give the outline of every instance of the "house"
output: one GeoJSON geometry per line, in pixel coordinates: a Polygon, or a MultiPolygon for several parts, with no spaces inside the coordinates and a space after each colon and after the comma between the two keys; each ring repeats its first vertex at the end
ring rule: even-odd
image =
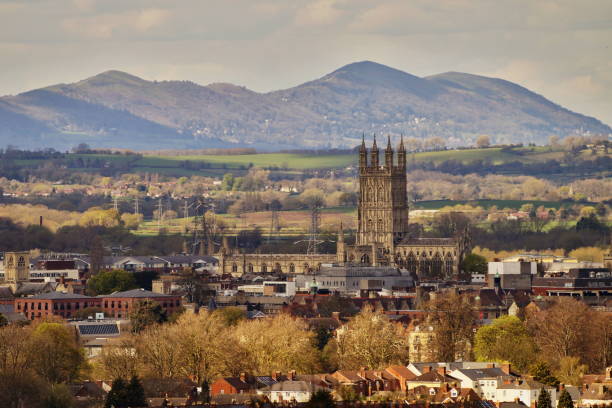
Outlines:
{"type": "Polygon", "coordinates": [[[438,367],[434,370],[431,366],[425,366],[423,369],[423,374],[417,376],[413,379],[406,381],[407,388],[409,391],[417,387],[423,386],[429,388],[439,388],[446,384],[452,384],[454,385],[460,383],[457,379],[448,375],[446,367],[438,367]]]}
{"type": "Polygon", "coordinates": [[[108,391],[104,389],[106,384],[101,382],[85,381],[81,382],[68,384],[69,390],[79,406],[90,406],[99,403],[99,404],[104,402],[106,395],[108,391]]]}
{"type": "Polygon", "coordinates": [[[516,380],[510,373],[510,368],[509,363],[500,367],[493,367],[492,363],[489,367],[485,368],[465,369],[457,369],[450,372],[451,376],[459,380],[461,388],[469,388],[474,390],[481,399],[494,400],[496,396],[496,391],[499,385],[516,380]]]}
{"type": "Polygon", "coordinates": [[[225,377],[217,379],[212,383],[210,388],[211,392],[211,396],[233,394],[251,394],[255,392],[257,388],[256,384],[253,378],[246,373],[242,372],[239,377],[225,377]]]}
{"type": "Polygon", "coordinates": [[[353,388],[356,393],[361,396],[367,396],[369,387],[368,388],[368,383],[365,378],[361,377],[357,371],[351,370],[338,370],[331,374],[328,379],[334,384],[335,388],[342,386],[350,387],[353,388]]]}
{"type": "Polygon", "coordinates": [[[257,394],[266,396],[272,403],[292,402],[303,403],[308,402],[314,393],[320,390],[324,390],[327,389],[311,382],[300,380],[287,380],[285,381],[281,381],[257,391],[257,394]]]}
{"type": "Polygon", "coordinates": [[[435,404],[453,404],[469,402],[476,402],[482,399],[470,388],[462,388],[451,386],[448,384],[444,384],[440,387],[434,387],[418,386],[409,391],[407,395],[409,399],[418,400],[425,400],[428,402],[435,404]]]}
{"type": "Polygon", "coordinates": [[[497,402],[511,402],[517,400],[517,399],[529,407],[534,406],[540,394],[542,388],[546,389],[550,394],[553,407],[556,407],[557,397],[557,392],[556,388],[548,386],[530,379],[523,379],[513,383],[507,384],[502,384],[497,387],[495,398],[493,400],[497,402]]]}
{"type": "Polygon", "coordinates": [[[400,390],[406,393],[407,389],[407,381],[412,380],[416,378],[416,374],[415,374],[406,367],[399,365],[391,365],[385,369],[385,372],[394,377],[399,382],[400,390]]]}

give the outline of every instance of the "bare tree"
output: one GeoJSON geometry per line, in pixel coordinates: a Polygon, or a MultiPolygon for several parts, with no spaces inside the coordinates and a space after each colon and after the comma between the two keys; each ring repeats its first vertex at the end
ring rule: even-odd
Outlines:
{"type": "Polygon", "coordinates": [[[338,360],[340,367],[348,369],[356,369],[360,367],[368,367],[377,370],[390,364],[405,364],[408,359],[408,338],[405,329],[401,326],[390,322],[386,316],[381,313],[375,311],[367,305],[366,308],[356,316],[346,325],[337,331],[337,346],[338,360]]]}
{"type": "Polygon", "coordinates": [[[425,306],[428,321],[434,328],[433,354],[437,361],[454,361],[458,358],[469,358],[473,337],[473,330],[475,323],[475,317],[473,308],[467,297],[451,292],[436,293],[434,297],[427,302],[425,306]]]}

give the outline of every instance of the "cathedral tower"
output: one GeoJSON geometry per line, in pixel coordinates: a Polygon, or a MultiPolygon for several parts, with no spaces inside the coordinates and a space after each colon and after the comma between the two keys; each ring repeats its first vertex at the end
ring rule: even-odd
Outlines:
{"type": "Polygon", "coordinates": [[[386,146],[384,165],[379,165],[378,156],[378,149],[375,137],[370,154],[372,156],[369,164],[362,158],[367,158],[367,150],[363,141],[360,151],[360,157],[359,178],[360,190],[358,212],[358,224],[357,245],[376,245],[381,248],[392,251],[396,243],[406,236],[408,224],[408,206],[406,188],[406,167],[405,152],[402,139],[398,151],[397,165],[394,161],[394,152],[389,138],[386,146]]]}
{"type": "Polygon", "coordinates": [[[15,289],[20,283],[27,282],[29,279],[29,252],[6,252],[4,259],[4,283],[9,285],[15,289]]]}

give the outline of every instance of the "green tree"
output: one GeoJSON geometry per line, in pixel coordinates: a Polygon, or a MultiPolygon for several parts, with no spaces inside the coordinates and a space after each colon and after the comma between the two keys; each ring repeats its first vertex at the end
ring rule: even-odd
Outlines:
{"type": "Polygon", "coordinates": [[[474,352],[478,361],[486,361],[509,362],[520,372],[525,372],[528,368],[530,363],[535,360],[536,352],[536,346],[525,325],[517,316],[503,316],[496,319],[489,325],[483,326],[479,328],[475,337],[474,352]]]}
{"type": "Polygon", "coordinates": [[[234,183],[234,178],[233,174],[229,173],[226,173],[223,178],[222,182],[222,186],[221,188],[226,191],[231,191],[233,187],[234,183]]]}
{"type": "Polygon", "coordinates": [[[157,324],[166,322],[168,320],[168,316],[159,303],[149,300],[144,300],[136,303],[130,315],[130,319],[132,326],[132,333],[139,333],[147,327],[157,323],[157,324]]]}
{"type": "Polygon", "coordinates": [[[219,317],[224,324],[226,327],[235,326],[242,320],[246,319],[246,311],[238,307],[232,307],[226,307],[215,310],[214,315],[219,317]]]}
{"type": "Polygon", "coordinates": [[[330,392],[326,390],[319,390],[312,394],[311,398],[305,405],[306,408],[330,408],[335,407],[335,402],[330,392]]]}
{"type": "Polygon", "coordinates": [[[148,406],[145,397],[145,392],[142,384],[140,380],[137,376],[133,376],[130,381],[125,388],[127,397],[126,404],[124,405],[131,407],[143,407],[148,406]]]}
{"type": "Polygon", "coordinates": [[[557,406],[557,408],[574,408],[573,400],[572,400],[571,396],[567,390],[563,389],[560,394],[557,406]]]}
{"type": "Polygon", "coordinates": [[[201,387],[201,391],[200,398],[201,402],[205,404],[209,404],[211,400],[210,391],[210,387],[209,383],[206,379],[202,382],[201,387]]]}
{"type": "Polygon", "coordinates": [[[104,407],[107,408],[120,408],[125,406],[124,403],[127,397],[127,385],[125,381],[121,378],[116,378],[113,382],[110,390],[107,395],[104,407]]]}
{"type": "Polygon", "coordinates": [[[559,383],[558,379],[552,375],[550,368],[547,363],[539,361],[533,364],[529,367],[529,374],[533,376],[534,380],[547,385],[556,387],[559,383]]]}
{"type": "Polygon", "coordinates": [[[551,399],[550,395],[547,390],[542,387],[536,403],[536,408],[552,408],[551,399]]]}
{"type": "Polygon", "coordinates": [[[136,288],[135,278],[132,273],[122,270],[112,270],[108,271],[102,272],[90,278],[88,282],[88,292],[92,295],[110,294],[114,292],[123,291],[136,288]]]}
{"type": "Polygon", "coordinates": [[[486,258],[480,255],[473,253],[469,253],[471,254],[466,255],[461,264],[461,270],[464,279],[469,279],[472,274],[486,274],[488,267],[488,263],[486,258]]]}
{"type": "Polygon", "coordinates": [[[75,402],[71,392],[65,384],[52,384],[49,388],[45,397],[42,403],[42,408],[72,408],[75,402]]]}
{"type": "Polygon", "coordinates": [[[584,364],[580,364],[580,357],[567,356],[569,357],[563,357],[559,362],[559,367],[556,371],[556,375],[562,383],[571,385],[578,386],[582,385],[582,378],[587,371],[588,366],[584,364]]]}
{"type": "Polygon", "coordinates": [[[74,337],[73,333],[64,325],[57,323],[41,323],[32,334],[32,349],[36,351],[32,355],[31,363],[36,373],[46,380],[51,383],[59,383],[72,381],[78,377],[82,369],[86,368],[85,358],[74,337]]]}

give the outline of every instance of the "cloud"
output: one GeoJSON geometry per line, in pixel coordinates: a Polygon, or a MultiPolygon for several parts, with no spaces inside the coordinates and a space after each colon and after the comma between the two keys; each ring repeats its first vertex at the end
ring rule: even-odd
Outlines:
{"type": "Polygon", "coordinates": [[[295,21],[298,26],[310,26],[327,25],[335,23],[343,14],[343,11],[336,7],[338,2],[335,0],[316,0],[306,5],[298,10],[295,17],[295,21]]]}
{"type": "Polygon", "coordinates": [[[149,30],[154,27],[161,25],[165,21],[166,21],[170,14],[169,11],[161,9],[147,9],[149,10],[144,10],[138,14],[134,23],[138,30],[145,32],[149,30]]]}
{"type": "Polygon", "coordinates": [[[61,27],[69,33],[96,39],[108,39],[120,32],[125,36],[136,32],[141,33],[145,33],[156,27],[162,25],[168,18],[170,14],[167,10],[159,9],[146,9],[141,11],[131,11],[119,14],[109,14],[93,16],[77,17],[64,19],[61,23],[61,27]]]}

